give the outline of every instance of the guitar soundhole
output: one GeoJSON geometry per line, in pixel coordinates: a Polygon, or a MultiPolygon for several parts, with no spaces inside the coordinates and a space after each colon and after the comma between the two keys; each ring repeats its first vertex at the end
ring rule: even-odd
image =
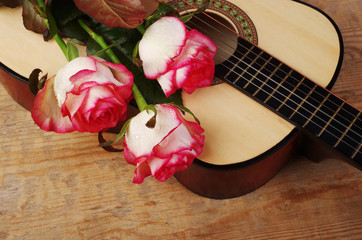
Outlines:
{"type": "MultiPolygon", "coordinates": [[[[240,36],[257,45],[258,40],[257,37],[257,33],[254,24],[245,12],[235,5],[225,0],[210,1],[208,8],[204,13],[194,16],[186,25],[191,29],[196,29],[207,36],[217,44],[218,48],[217,54],[215,58],[215,64],[220,64],[233,55],[236,50],[239,36],[240,36]]],[[[168,2],[178,10],[180,14],[184,14],[192,12],[201,6],[202,1],[192,0],[188,0],[187,3],[183,0],[175,0],[168,2]]],[[[224,82],[215,78],[213,84],[224,82]]]]}
{"type": "Polygon", "coordinates": [[[201,14],[197,16],[192,18],[187,24],[188,28],[196,29],[207,36],[213,41],[217,44],[218,48],[217,54],[215,57],[215,64],[219,64],[223,62],[227,59],[232,56],[236,49],[237,45],[237,40],[238,36],[235,32],[237,31],[224,17],[211,12],[206,11],[206,14],[201,14]]]}

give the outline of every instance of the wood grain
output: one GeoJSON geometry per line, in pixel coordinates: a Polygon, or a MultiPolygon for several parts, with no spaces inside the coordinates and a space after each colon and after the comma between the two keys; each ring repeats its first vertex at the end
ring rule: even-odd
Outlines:
{"type": "MultiPolygon", "coordinates": [[[[134,167],[126,164],[121,154],[105,152],[97,146],[97,136],[93,134],[75,133],[62,135],[40,131],[34,124],[29,112],[20,107],[0,86],[0,239],[153,239],[162,237],[166,239],[362,239],[362,172],[345,163],[332,158],[314,162],[300,156],[294,158],[278,175],[265,185],[253,192],[238,198],[223,200],[212,200],[195,195],[184,188],[173,178],[164,183],[159,183],[152,179],[148,179],[141,185],[135,185],[131,183],[134,167]]],[[[345,46],[345,57],[340,76],[333,90],[361,110],[362,104],[362,7],[360,0],[306,0],[331,15],[341,30],[345,46]]]]}

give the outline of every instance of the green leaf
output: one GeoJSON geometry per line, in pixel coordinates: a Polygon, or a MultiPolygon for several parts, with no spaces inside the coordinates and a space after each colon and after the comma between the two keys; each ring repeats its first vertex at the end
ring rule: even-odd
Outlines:
{"type": "Polygon", "coordinates": [[[142,37],[142,35],[135,29],[113,28],[108,28],[104,25],[100,25],[94,30],[103,37],[107,42],[112,44],[116,42],[119,43],[115,48],[128,58],[129,60],[133,60],[133,53],[136,46],[139,41],[142,37]]]}
{"type": "Polygon", "coordinates": [[[114,143],[120,140],[125,134],[129,126],[130,122],[133,119],[131,118],[127,120],[122,127],[121,131],[117,135],[115,140],[111,141],[104,141],[101,143],[100,141],[100,146],[104,147],[102,148],[110,146],[114,143]]]}
{"type": "Polygon", "coordinates": [[[89,38],[86,44],[87,48],[86,47],[87,53],[87,55],[97,56],[109,62],[111,62],[111,60],[104,50],[91,38],[89,38]]]}
{"type": "Polygon", "coordinates": [[[144,28],[146,29],[147,28],[153,23],[164,16],[172,16],[179,17],[178,11],[172,6],[168,4],[164,3],[159,3],[158,7],[154,13],[147,18],[144,24],[144,28]]]}
{"type": "Polygon", "coordinates": [[[106,53],[107,51],[107,50],[111,49],[121,44],[122,40],[121,39],[119,40],[115,42],[114,42],[106,48],[104,48],[92,54],[95,56],[101,57],[102,56],[106,56],[104,55],[108,53],[106,53]]]}
{"type": "Polygon", "coordinates": [[[192,111],[184,106],[178,104],[172,103],[169,104],[173,106],[174,106],[181,110],[182,112],[186,112],[193,116],[194,120],[199,124],[200,124],[200,122],[198,118],[196,117],[192,111]]]}
{"type": "Polygon", "coordinates": [[[152,104],[151,104],[147,105],[148,106],[144,109],[148,112],[148,111],[152,111],[156,114],[154,115],[157,115],[157,111],[154,105],[152,104]]]}
{"type": "Polygon", "coordinates": [[[79,52],[78,47],[74,44],[73,43],[71,39],[68,39],[67,42],[67,51],[66,56],[68,60],[69,61],[70,61],[78,57],[79,57],[79,52]]]}
{"type": "Polygon", "coordinates": [[[49,39],[52,39],[58,31],[58,29],[56,21],[53,16],[51,9],[49,6],[46,6],[46,15],[48,23],[48,29],[50,34],[49,35],[49,39]]]}
{"type": "Polygon", "coordinates": [[[72,0],[53,0],[51,3],[51,9],[58,28],[61,33],[66,37],[79,40],[85,43],[89,37],[89,36],[80,26],[77,21],[78,18],[86,16],[85,14],[78,9],[72,0]]]}
{"type": "Polygon", "coordinates": [[[54,17],[59,26],[63,26],[75,20],[79,17],[86,15],[78,9],[72,0],[53,0],[51,3],[51,8],[54,17]]]}
{"type": "Polygon", "coordinates": [[[210,3],[210,0],[203,0],[203,2],[196,12],[194,13],[197,14],[204,12],[208,7],[210,3]]]}
{"type": "Polygon", "coordinates": [[[106,145],[110,143],[106,141],[103,136],[102,132],[99,132],[98,135],[98,141],[101,147],[105,150],[109,152],[123,152],[123,149],[117,149],[112,146],[108,145],[106,145]]]}
{"type": "Polygon", "coordinates": [[[179,19],[185,23],[189,21],[194,15],[199,14],[205,11],[208,7],[210,3],[210,0],[204,0],[200,7],[195,11],[195,12],[184,15],[179,18],[179,19]]]}

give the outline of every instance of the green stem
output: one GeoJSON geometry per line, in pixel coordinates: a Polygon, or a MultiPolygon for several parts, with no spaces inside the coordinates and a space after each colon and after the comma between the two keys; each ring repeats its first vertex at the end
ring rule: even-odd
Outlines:
{"type": "Polygon", "coordinates": [[[146,31],[143,25],[141,23],[137,28],[138,32],[139,31],[143,36],[145,32],[146,31]]]}
{"type": "Polygon", "coordinates": [[[143,111],[148,105],[138,88],[136,84],[134,82],[132,88],[134,98],[135,98],[137,105],[140,111],[143,111]]]}
{"type": "Polygon", "coordinates": [[[67,59],[68,61],[72,60],[68,58],[67,49],[68,48],[66,44],[57,32],[54,36],[54,39],[60,48],[67,59]]]}
{"type": "Polygon", "coordinates": [[[37,0],[38,3],[40,7],[44,9],[45,11],[45,4],[44,0],[37,0]]]}
{"type": "MultiPolygon", "coordinates": [[[[103,49],[107,49],[106,52],[107,54],[111,59],[113,63],[121,63],[119,59],[108,45],[105,41],[104,38],[96,33],[86,25],[86,24],[82,19],[78,19],[78,22],[83,29],[89,34],[92,39],[100,45],[103,49]]],[[[146,101],[143,96],[134,82],[132,88],[133,95],[140,111],[143,111],[148,105],[146,101]]]]}
{"type": "MultiPolygon", "coordinates": [[[[52,19],[53,17],[50,11],[47,11],[47,8],[45,4],[44,0],[37,0],[38,3],[40,8],[38,8],[39,13],[41,11],[42,11],[43,17],[44,22],[46,26],[49,30],[50,32],[50,28],[49,19],[52,19]]],[[[59,46],[63,53],[67,59],[69,61],[67,53],[67,46],[65,42],[63,40],[58,33],[55,33],[54,38],[56,42],[59,46]]],[[[53,31],[57,32],[57,29],[53,29],[53,31]]]]}
{"type": "Polygon", "coordinates": [[[111,49],[108,49],[108,45],[105,41],[103,37],[94,32],[93,30],[88,27],[82,19],[78,19],[78,22],[81,26],[90,36],[93,40],[94,40],[104,49],[107,49],[106,51],[107,54],[111,59],[113,63],[121,63],[117,56],[114,53],[111,49]]]}

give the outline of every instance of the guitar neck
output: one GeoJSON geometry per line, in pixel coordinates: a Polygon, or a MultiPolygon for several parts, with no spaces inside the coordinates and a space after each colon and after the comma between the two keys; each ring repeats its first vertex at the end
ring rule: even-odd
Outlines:
{"type": "Polygon", "coordinates": [[[237,48],[233,55],[227,60],[216,66],[216,76],[222,79],[227,83],[250,96],[295,125],[307,131],[313,135],[319,138],[333,148],[352,160],[361,167],[362,165],[362,151],[361,147],[362,129],[362,121],[361,112],[333,94],[329,91],[307,78],[272,56],[246,40],[239,38],[239,43],[237,48]]]}

